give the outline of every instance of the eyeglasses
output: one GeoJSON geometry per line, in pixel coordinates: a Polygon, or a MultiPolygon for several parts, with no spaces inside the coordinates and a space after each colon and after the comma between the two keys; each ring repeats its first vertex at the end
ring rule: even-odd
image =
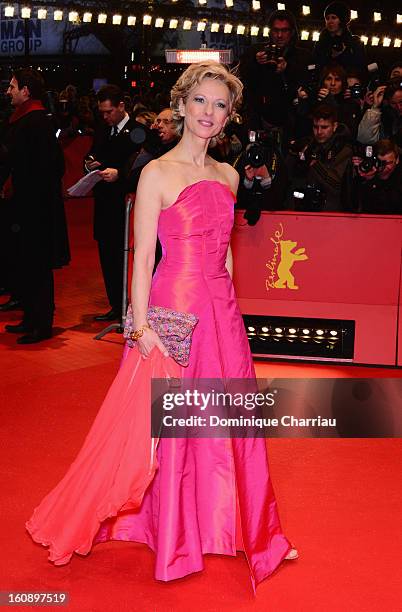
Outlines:
{"type": "Polygon", "coordinates": [[[174,122],[173,121],[173,120],[158,118],[155,121],[155,123],[159,125],[160,124],[169,125],[174,122]]]}
{"type": "Polygon", "coordinates": [[[285,34],[291,32],[291,28],[273,28],[272,27],[271,32],[276,34],[283,33],[285,34]]]}

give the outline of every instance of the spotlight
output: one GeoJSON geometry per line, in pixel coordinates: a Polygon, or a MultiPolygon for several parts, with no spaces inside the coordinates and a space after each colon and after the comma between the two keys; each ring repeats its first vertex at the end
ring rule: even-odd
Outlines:
{"type": "Polygon", "coordinates": [[[303,334],[307,336],[308,335],[310,334],[310,330],[305,328],[305,329],[302,330],[303,334]]]}
{"type": "Polygon", "coordinates": [[[384,37],[383,40],[383,46],[386,47],[390,47],[391,43],[391,39],[388,37],[384,37]]]}
{"type": "Polygon", "coordinates": [[[105,24],[107,20],[107,15],[104,13],[100,13],[98,16],[98,24],[105,24]]]}
{"type": "Polygon", "coordinates": [[[201,5],[205,5],[207,4],[207,0],[198,0],[199,4],[201,5]]]}
{"type": "Polygon", "coordinates": [[[335,330],[331,330],[330,333],[331,336],[336,337],[338,334],[339,333],[335,330]]]}
{"type": "Polygon", "coordinates": [[[162,18],[156,18],[155,21],[155,25],[154,23],[155,28],[162,28],[164,24],[164,19],[162,18]]]}
{"type": "Polygon", "coordinates": [[[192,25],[192,21],[190,20],[184,20],[183,25],[183,30],[190,30],[192,25]]]}
{"type": "Polygon", "coordinates": [[[256,11],[259,10],[260,10],[261,6],[260,0],[252,0],[252,9],[256,11]]]}
{"type": "Polygon", "coordinates": [[[305,30],[302,30],[301,33],[301,40],[308,40],[309,38],[309,32],[305,30]]]}
{"type": "Polygon", "coordinates": [[[152,21],[152,17],[150,15],[146,14],[144,15],[143,16],[143,25],[147,25],[147,26],[151,25],[152,21]]]}
{"type": "Polygon", "coordinates": [[[39,8],[37,12],[37,18],[41,20],[46,19],[47,15],[47,9],[41,8],[39,8]]]}
{"type": "Polygon", "coordinates": [[[269,328],[265,326],[261,328],[262,332],[267,333],[269,330],[269,328]]]}
{"type": "Polygon", "coordinates": [[[63,19],[63,11],[61,10],[55,9],[53,15],[54,21],[62,21],[63,19]]]}
{"type": "Polygon", "coordinates": [[[68,15],[68,20],[73,23],[76,23],[78,20],[78,12],[76,11],[70,11],[68,15]]]}
{"type": "Polygon", "coordinates": [[[379,45],[379,41],[380,41],[379,37],[375,36],[373,36],[371,40],[371,45],[373,46],[377,46],[379,45]]]}
{"type": "Polygon", "coordinates": [[[120,25],[122,21],[122,16],[119,14],[115,14],[114,16],[113,14],[112,21],[113,25],[120,25]]]}
{"type": "Polygon", "coordinates": [[[197,25],[197,31],[205,31],[206,27],[206,22],[204,21],[199,21],[197,25]]]}
{"type": "Polygon", "coordinates": [[[368,44],[368,40],[369,40],[367,36],[363,35],[360,37],[361,43],[362,41],[364,45],[367,45],[368,44]]]}
{"type": "Polygon", "coordinates": [[[244,35],[245,31],[245,26],[240,24],[240,25],[237,26],[237,30],[236,31],[238,35],[244,35]]]}
{"type": "Polygon", "coordinates": [[[316,332],[317,336],[323,336],[324,334],[324,330],[320,329],[317,329],[316,332]]]}
{"type": "Polygon", "coordinates": [[[297,330],[294,328],[289,328],[288,330],[289,334],[293,335],[296,334],[297,330]]]}
{"type": "Polygon", "coordinates": [[[402,24],[402,14],[397,14],[396,20],[397,24],[402,24]]]}
{"type": "Polygon", "coordinates": [[[29,7],[22,7],[21,10],[21,17],[24,19],[29,19],[31,16],[31,8],[29,7]]]}
{"type": "Polygon", "coordinates": [[[225,34],[229,34],[231,33],[233,28],[232,24],[228,24],[228,23],[224,25],[224,32],[225,34]]]}
{"type": "Polygon", "coordinates": [[[275,331],[277,334],[281,334],[283,333],[283,329],[279,327],[277,327],[276,326],[275,331]]]}
{"type": "Polygon", "coordinates": [[[306,16],[310,14],[311,12],[310,6],[306,5],[303,5],[302,8],[302,14],[306,16]]]}
{"type": "Polygon", "coordinates": [[[257,26],[251,26],[250,31],[251,36],[258,36],[259,31],[259,27],[257,26]]]}
{"type": "Polygon", "coordinates": [[[83,15],[83,22],[86,23],[90,23],[92,20],[92,13],[88,12],[85,12],[83,15]]]}
{"type": "Polygon", "coordinates": [[[169,23],[169,28],[172,29],[176,29],[178,25],[178,20],[176,19],[171,19],[169,23]]]}
{"type": "Polygon", "coordinates": [[[249,326],[247,327],[248,331],[255,332],[255,327],[249,326]]]}
{"type": "Polygon", "coordinates": [[[234,4],[234,1],[232,0],[225,0],[226,7],[228,8],[232,8],[234,4]]]}
{"type": "Polygon", "coordinates": [[[269,37],[269,27],[265,26],[263,29],[263,37],[269,37]]]}
{"type": "Polygon", "coordinates": [[[358,19],[358,11],[356,10],[351,10],[350,13],[350,18],[351,20],[358,19]]]}
{"type": "Polygon", "coordinates": [[[373,16],[374,22],[378,22],[381,21],[382,17],[381,13],[379,12],[374,12],[374,15],[373,16]]]}
{"type": "Polygon", "coordinates": [[[280,10],[286,10],[286,5],[283,3],[277,3],[277,9],[280,10]]]}
{"type": "Polygon", "coordinates": [[[394,41],[394,47],[396,48],[400,48],[402,43],[401,39],[397,38],[394,41]]]}
{"type": "Polygon", "coordinates": [[[219,24],[215,22],[211,24],[211,32],[218,32],[219,30],[219,24]]]}
{"type": "Polygon", "coordinates": [[[13,17],[14,15],[14,6],[8,5],[7,5],[4,10],[4,13],[5,17],[13,17]]]}
{"type": "Polygon", "coordinates": [[[320,32],[316,31],[315,30],[312,34],[312,40],[315,42],[319,41],[320,36],[320,32]]]}

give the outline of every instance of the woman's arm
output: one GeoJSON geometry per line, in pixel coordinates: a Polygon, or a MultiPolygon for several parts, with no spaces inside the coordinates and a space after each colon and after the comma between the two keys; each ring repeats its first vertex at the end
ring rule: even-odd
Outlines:
{"type": "Polygon", "coordinates": [[[227,253],[226,261],[225,265],[228,272],[231,278],[233,278],[233,257],[232,253],[231,246],[229,245],[227,253]]]}
{"type": "Polygon", "coordinates": [[[142,337],[138,339],[138,347],[143,356],[147,357],[155,345],[167,356],[168,354],[157,334],[147,327],[147,314],[152,275],[154,264],[158,221],[161,209],[162,196],[159,163],[156,159],[150,162],[142,171],[136,194],[134,220],[134,259],[131,292],[131,298],[133,313],[134,330],[145,329],[142,337]]]}
{"type": "MultiPolygon", "coordinates": [[[[229,165],[225,163],[224,168],[226,178],[233,194],[236,197],[239,184],[239,174],[236,169],[229,165]]],[[[233,258],[232,251],[230,245],[229,245],[227,253],[226,262],[226,268],[231,278],[233,278],[233,258]]]]}

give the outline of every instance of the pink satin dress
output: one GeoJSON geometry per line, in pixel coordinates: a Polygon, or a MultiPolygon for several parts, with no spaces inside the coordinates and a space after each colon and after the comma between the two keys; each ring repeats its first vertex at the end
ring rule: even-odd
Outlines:
{"type": "MultiPolygon", "coordinates": [[[[73,551],[83,554],[89,552],[92,544],[112,540],[134,541],[147,544],[155,553],[155,578],[164,581],[180,578],[203,569],[203,554],[211,553],[235,556],[238,550],[244,551],[249,567],[253,588],[276,569],[291,549],[291,545],[282,532],[270,476],[264,439],[186,439],[160,439],[157,451],[157,469],[135,486],[136,495],[128,499],[123,496],[108,505],[108,514],[93,508],[99,522],[90,520],[91,500],[84,518],[79,519],[83,544],[63,542],[64,554],[57,549],[62,547],[46,533],[46,518],[63,511],[59,500],[61,495],[78,496],[78,490],[71,491],[76,475],[70,476],[68,486],[49,494],[54,497],[44,501],[27,525],[32,537],[50,548],[50,559],[56,563],[66,563],[73,551]],[[92,525],[86,532],[83,522],[92,525]]],[[[171,206],[161,212],[158,230],[163,256],[153,279],[149,304],[168,307],[178,311],[194,313],[199,319],[193,335],[189,366],[181,369],[181,376],[188,378],[254,378],[255,374],[247,337],[236,299],[232,282],[225,265],[234,216],[234,197],[228,186],[216,181],[202,180],[185,188],[171,206]]],[[[123,385],[128,385],[128,375],[115,385],[100,412],[110,413],[117,404],[123,385]]],[[[136,350],[126,348],[119,376],[136,350]]],[[[78,478],[84,469],[78,465],[78,478]]],[[[135,407],[135,396],[132,400],[132,411],[135,407]]],[[[133,367],[140,367],[136,358],[133,367]]],[[[135,450],[131,461],[136,461],[135,450]]],[[[93,465],[88,458],[88,469],[93,465]]]]}

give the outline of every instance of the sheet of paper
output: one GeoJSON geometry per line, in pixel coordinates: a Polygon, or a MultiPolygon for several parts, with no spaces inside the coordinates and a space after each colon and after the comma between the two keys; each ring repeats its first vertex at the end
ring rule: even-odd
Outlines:
{"type": "Polygon", "coordinates": [[[79,181],[69,188],[67,189],[67,193],[71,196],[79,197],[80,196],[86,196],[96,183],[103,179],[99,175],[99,170],[95,170],[82,177],[79,181]]]}

